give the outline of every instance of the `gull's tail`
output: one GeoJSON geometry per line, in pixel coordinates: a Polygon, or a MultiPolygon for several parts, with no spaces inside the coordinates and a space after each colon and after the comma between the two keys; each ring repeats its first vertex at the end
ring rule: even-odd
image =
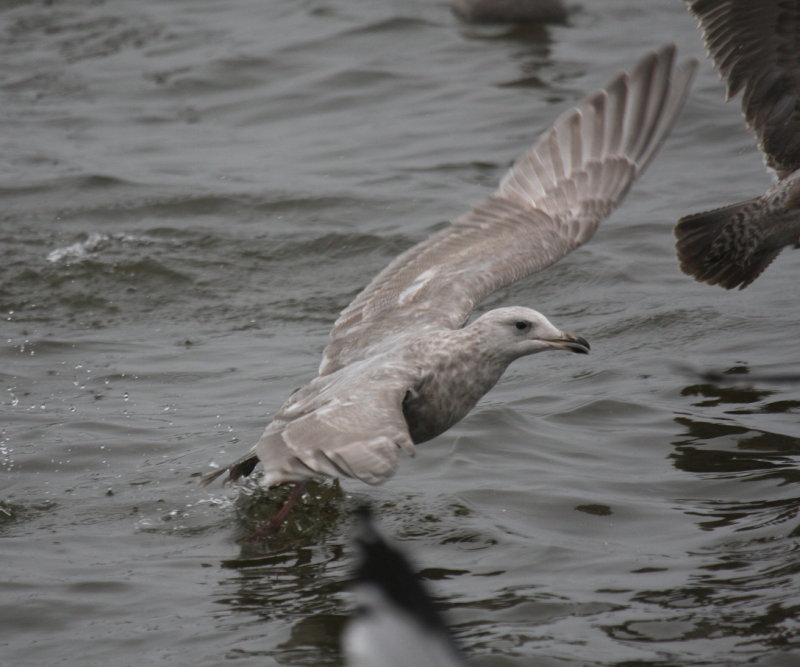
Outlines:
{"type": "Polygon", "coordinates": [[[257,456],[252,450],[245,455],[232,463],[202,477],[199,483],[202,486],[206,486],[213,482],[227,472],[228,476],[224,481],[225,484],[238,481],[242,477],[249,476],[259,461],[257,456]]]}
{"type": "Polygon", "coordinates": [[[761,196],[753,199],[708,211],[686,216],[680,219],[675,228],[676,246],[681,267],[684,272],[699,281],[729,289],[737,287],[744,289],[759,276],[781,251],[781,246],[776,247],[763,232],[764,227],[761,223],[763,216],[768,214],[761,196]]]}

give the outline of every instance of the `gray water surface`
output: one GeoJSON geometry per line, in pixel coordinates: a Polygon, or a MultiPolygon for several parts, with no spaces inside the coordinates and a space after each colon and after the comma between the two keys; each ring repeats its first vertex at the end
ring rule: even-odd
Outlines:
{"type": "Polygon", "coordinates": [[[339,665],[338,634],[350,611],[350,510],[365,499],[374,502],[385,528],[413,555],[475,665],[800,665],[799,385],[747,378],[798,371],[797,253],[787,252],[744,293],[699,285],[678,271],[671,230],[678,216],[763,193],[770,180],[735,103],[729,105],[683,2],[586,1],[566,25],[515,27],[461,25],[443,1],[403,0],[7,1],[0,9],[0,308],[1,318],[0,533],[4,574],[0,583],[0,662],[4,665],[339,665]],[[389,260],[491,192],[509,164],[562,112],[666,40],[704,61],[685,111],[654,164],[592,241],[553,267],[496,294],[487,305],[527,305],[592,342],[592,356],[551,354],[520,360],[462,424],[425,446],[384,486],[320,484],[295,512],[285,530],[265,544],[240,541],[279,505],[284,493],[197,487],[198,476],[246,451],[288,393],[314,376],[328,330],[340,310],[389,260]],[[725,381],[688,374],[682,366],[726,372],[725,381]]]}

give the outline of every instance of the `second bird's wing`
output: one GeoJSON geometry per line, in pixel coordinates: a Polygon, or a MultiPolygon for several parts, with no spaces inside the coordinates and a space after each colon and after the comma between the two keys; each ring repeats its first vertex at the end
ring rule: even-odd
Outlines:
{"type": "Polygon", "coordinates": [[[800,167],[800,3],[751,0],[684,0],[700,25],[707,48],[718,70],[726,82],[729,99],[742,92],[742,109],[749,126],[756,135],[767,164],[783,178],[800,167]]]}

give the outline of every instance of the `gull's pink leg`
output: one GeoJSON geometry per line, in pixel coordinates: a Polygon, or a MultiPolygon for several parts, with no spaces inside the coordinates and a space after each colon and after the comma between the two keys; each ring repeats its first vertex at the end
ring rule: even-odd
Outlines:
{"type": "Polygon", "coordinates": [[[280,527],[288,515],[292,508],[305,492],[308,481],[304,481],[295,483],[292,490],[284,504],[281,508],[268,522],[265,526],[256,530],[254,534],[244,540],[250,542],[261,540],[274,534],[280,527]]]}

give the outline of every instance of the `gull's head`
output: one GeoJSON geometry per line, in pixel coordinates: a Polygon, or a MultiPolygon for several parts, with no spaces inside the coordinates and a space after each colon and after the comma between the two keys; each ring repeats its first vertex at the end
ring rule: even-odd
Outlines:
{"type": "Polygon", "coordinates": [[[491,310],[481,316],[471,325],[477,328],[500,349],[506,352],[514,358],[548,350],[565,350],[582,354],[588,354],[591,346],[584,338],[562,331],[555,326],[543,315],[537,311],[523,307],[508,307],[491,310]]]}

